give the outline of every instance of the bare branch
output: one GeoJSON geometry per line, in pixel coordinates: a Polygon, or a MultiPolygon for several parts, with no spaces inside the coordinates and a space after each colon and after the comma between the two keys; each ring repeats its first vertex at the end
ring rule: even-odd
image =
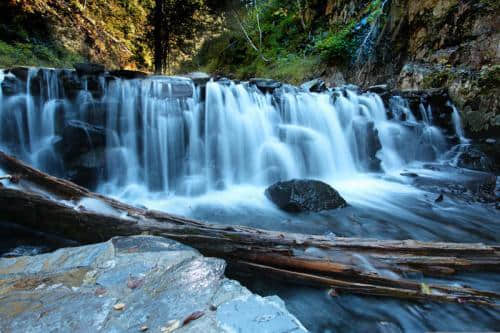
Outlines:
{"type": "Polygon", "coordinates": [[[270,60],[265,57],[262,53],[260,49],[256,47],[252,40],[248,34],[236,11],[233,8],[233,14],[235,17],[248,42],[253,49],[257,52],[258,52],[260,57],[266,62],[270,62],[270,60]]]}

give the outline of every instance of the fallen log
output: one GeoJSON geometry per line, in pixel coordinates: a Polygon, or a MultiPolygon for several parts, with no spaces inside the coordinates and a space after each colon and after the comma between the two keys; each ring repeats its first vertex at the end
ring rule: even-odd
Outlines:
{"type": "Polygon", "coordinates": [[[353,293],[423,300],[497,305],[500,295],[492,292],[442,285],[427,285],[393,275],[402,273],[420,272],[426,275],[445,275],[466,270],[498,270],[500,266],[500,253],[497,245],[420,242],[411,240],[399,241],[385,241],[370,239],[328,237],[269,231],[240,226],[228,226],[205,223],[165,213],[132,206],[90,191],[65,180],[50,176],[0,152],[0,169],[15,176],[5,179],[16,182],[0,188],[0,218],[30,228],[85,243],[105,241],[112,237],[145,233],[172,238],[198,249],[205,255],[221,257],[231,262],[255,271],[262,271],[276,276],[353,293]],[[366,268],[367,261],[373,269],[366,268]],[[98,203],[99,210],[93,208],[98,203]]]}

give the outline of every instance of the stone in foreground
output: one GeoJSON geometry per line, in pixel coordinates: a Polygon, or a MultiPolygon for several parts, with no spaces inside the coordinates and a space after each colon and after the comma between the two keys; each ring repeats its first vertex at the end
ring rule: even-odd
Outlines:
{"type": "Polygon", "coordinates": [[[266,196],[281,209],[290,212],[316,212],[346,207],[347,203],[340,195],[337,191],[327,184],[316,180],[290,180],[276,183],[267,188],[265,192],[266,196]]]}
{"type": "Polygon", "coordinates": [[[117,237],[105,243],[74,248],[61,249],[51,254],[0,260],[0,332],[138,332],[147,327],[148,332],[158,332],[180,326],[174,332],[303,332],[307,331],[294,316],[287,311],[283,302],[277,297],[262,297],[253,294],[237,282],[224,278],[225,264],[223,260],[204,257],[191,248],[166,238],[147,236],[117,237]]]}

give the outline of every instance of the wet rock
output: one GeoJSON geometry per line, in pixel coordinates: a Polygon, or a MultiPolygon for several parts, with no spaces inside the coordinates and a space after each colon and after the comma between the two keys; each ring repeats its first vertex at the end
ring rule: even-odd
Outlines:
{"type": "Polygon", "coordinates": [[[260,90],[264,93],[271,93],[276,89],[280,88],[282,85],[282,83],[278,81],[270,79],[257,78],[253,78],[249,80],[250,84],[254,85],[260,90]]]}
{"type": "Polygon", "coordinates": [[[60,76],[61,84],[63,88],[65,96],[71,100],[75,99],[83,88],[82,82],[79,78],[75,71],[63,71],[60,76]]]}
{"type": "Polygon", "coordinates": [[[85,122],[77,120],[71,120],[66,123],[62,132],[62,140],[64,143],[61,148],[63,156],[66,160],[75,158],[94,149],[106,146],[106,140],[108,132],[104,127],[89,124],[85,122]]]}
{"type": "Polygon", "coordinates": [[[106,160],[106,142],[107,138],[112,136],[111,132],[103,127],[93,125],[77,120],[72,120],[67,122],[62,132],[62,139],[55,144],[55,148],[61,155],[63,161],[65,173],[64,177],[80,185],[93,190],[97,187],[99,178],[103,176],[103,170],[106,160]]]}
{"type": "Polygon", "coordinates": [[[15,77],[22,81],[26,81],[27,80],[30,68],[30,67],[25,66],[22,66],[18,67],[10,68],[8,71],[8,73],[12,73],[15,77]]]}
{"type": "Polygon", "coordinates": [[[365,169],[369,171],[381,171],[381,160],[377,157],[377,153],[382,147],[378,133],[378,131],[375,127],[373,121],[367,122],[354,122],[353,127],[355,134],[355,140],[357,141],[358,151],[357,149],[358,158],[362,163],[365,169]]]}
{"type": "Polygon", "coordinates": [[[26,88],[26,85],[24,81],[22,81],[15,76],[13,75],[6,75],[3,81],[2,82],[0,87],[2,90],[3,97],[7,97],[15,95],[24,90],[25,92],[26,88]]]}
{"type": "Polygon", "coordinates": [[[452,197],[469,202],[482,202],[491,203],[496,201],[495,190],[497,183],[497,178],[494,174],[478,171],[459,168],[447,165],[429,164],[425,164],[423,168],[437,172],[440,176],[427,176],[421,175],[417,178],[415,178],[413,184],[427,191],[452,197]]]}
{"type": "Polygon", "coordinates": [[[412,178],[416,178],[419,177],[418,174],[410,172],[404,172],[399,175],[412,178]]]}
{"type": "Polygon", "coordinates": [[[483,153],[487,157],[490,162],[490,166],[491,170],[497,174],[500,174],[500,140],[495,140],[495,142],[492,142],[492,138],[489,143],[479,144],[473,144],[473,148],[483,153]]]}
{"type": "Polygon", "coordinates": [[[453,109],[450,104],[450,98],[446,89],[427,89],[418,91],[412,90],[398,91],[394,91],[392,95],[401,96],[406,100],[409,108],[416,119],[420,121],[422,120],[422,113],[421,109],[423,108],[431,111],[432,121],[432,125],[436,126],[448,132],[448,134],[455,134],[455,127],[452,119],[453,109]]]}
{"type": "Polygon", "coordinates": [[[104,74],[106,69],[104,65],[92,63],[78,63],[74,65],[74,67],[79,77],[80,76],[86,76],[86,75],[90,76],[94,76],[104,74]]]}
{"type": "Polygon", "coordinates": [[[142,79],[147,77],[148,75],[147,73],[139,71],[129,70],[119,69],[121,70],[117,70],[111,71],[108,73],[112,76],[123,79],[142,79]]]}
{"type": "Polygon", "coordinates": [[[275,332],[279,333],[307,331],[294,316],[289,313],[280,299],[274,296],[264,298],[253,294],[237,282],[224,278],[225,262],[219,259],[202,257],[196,250],[166,238],[147,236],[118,237],[104,243],[74,248],[61,249],[49,254],[11,259],[0,259],[0,327],[7,332],[68,332],[133,332],[144,331],[159,332],[175,323],[181,332],[275,332]],[[134,290],[128,287],[129,276],[140,277],[145,282],[134,290]],[[186,325],[180,328],[183,319],[186,325]]]}
{"type": "Polygon", "coordinates": [[[203,72],[193,72],[188,74],[185,76],[189,78],[197,85],[204,85],[211,80],[212,77],[208,74],[203,72]]]}
{"type": "Polygon", "coordinates": [[[185,78],[164,76],[153,76],[150,80],[154,80],[156,84],[154,89],[150,92],[152,96],[156,97],[160,99],[171,98],[189,98],[193,96],[193,85],[191,80],[185,78]]]}
{"type": "Polygon", "coordinates": [[[457,158],[457,166],[473,170],[484,171],[488,172],[493,170],[493,164],[488,156],[479,149],[472,146],[466,146],[461,153],[460,152],[457,158]]]}
{"type": "Polygon", "coordinates": [[[266,189],[265,193],[268,199],[275,203],[279,208],[289,212],[316,212],[346,207],[347,203],[340,195],[337,191],[327,184],[320,181],[312,180],[291,180],[289,181],[279,182],[272,185],[266,189]]]}
{"type": "Polygon", "coordinates": [[[327,87],[325,83],[322,79],[316,79],[303,83],[300,87],[300,88],[308,92],[314,92],[319,93],[327,91],[327,87]]]}

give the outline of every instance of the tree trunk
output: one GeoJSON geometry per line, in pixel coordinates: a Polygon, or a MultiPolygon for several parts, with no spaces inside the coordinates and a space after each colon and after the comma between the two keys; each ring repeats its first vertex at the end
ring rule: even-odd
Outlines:
{"type": "Polygon", "coordinates": [[[426,275],[446,275],[465,270],[498,270],[500,266],[500,247],[481,244],[436,243],[412,241],[383,241],[371,239],[337,238],[269,231],[240,226],[228,226],[205,223],[156,211],[139,208],[93,193],[70,182],[50,176],[0,152],[0,168],[12,174],[9,181],[15,183],[15,187],[0,187],[0,218],[27,227],[86,243],[105,241],[114,236],[146,233],[171,238],[196,248],[206,255],[221,257],[239,267],[268,274],[273,276],[353,293],[413,299],[494,305],[500,298],[498,293],[443,285],[428,285],[402,278],[394,278],[393,274],[420,272],[426,275]],[[392,275],[385,276],[377,272],[366,269],[366,261],[377,270],[392,271],[392,275]],[[109,206],[101,211],[91,210],[94,201],[109,206]]]}
{"type": "Polygon", "coordinates": [[[154,28],[154,65],[156,74],[163,74],[163,64],[164,58],[163,60],[164,51],[163,44],[164,46],[163,39],[163,19],[164,13],[163,9],[164,5],[164,0],[155,0],[154,25],[153,30],[154,28]]]}

